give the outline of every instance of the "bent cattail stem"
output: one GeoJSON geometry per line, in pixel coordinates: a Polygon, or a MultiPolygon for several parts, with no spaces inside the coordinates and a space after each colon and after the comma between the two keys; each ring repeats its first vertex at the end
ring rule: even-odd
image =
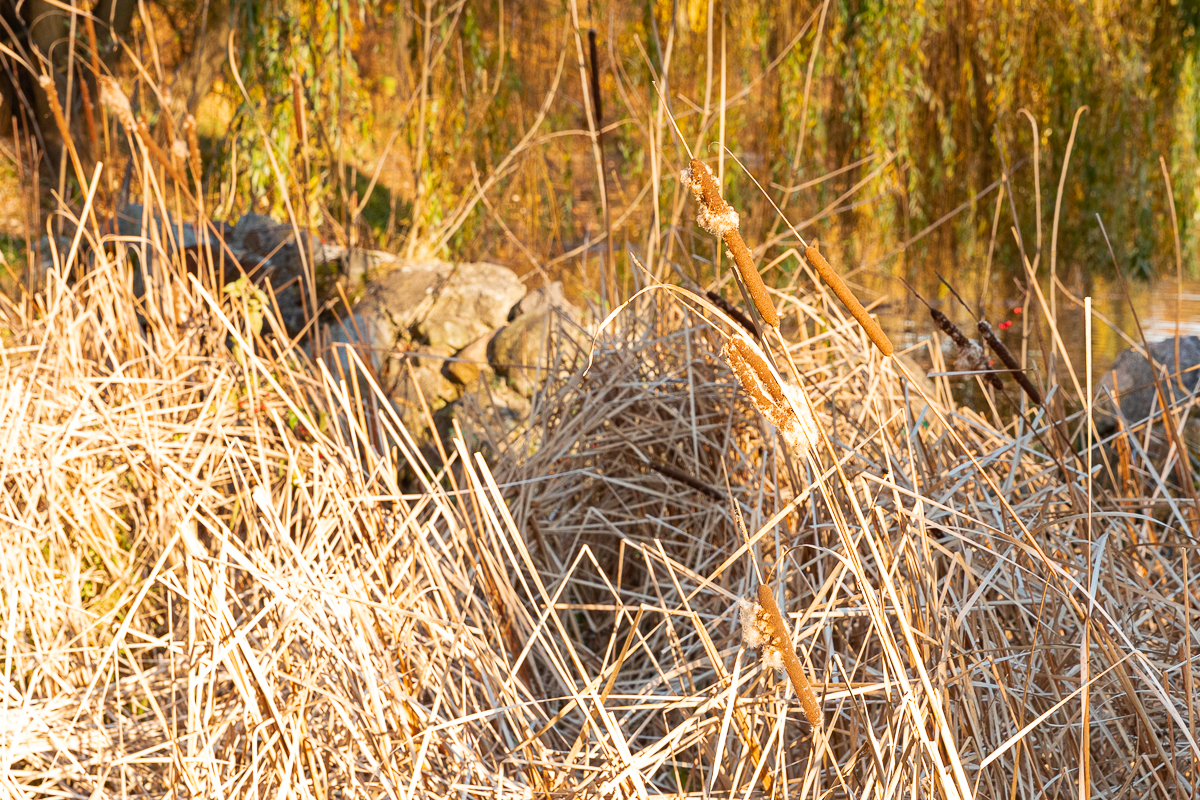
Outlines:
{"type": "Polygon", "coordinates": [[[827,261],[815,247],[809,245],[804,252],[810,264],[863,328],[868,336],[885,357],[893,354],[894,347],[876,320],[871,317],[849,288],[834,271],[827,261]]]}
{"type": "Polygon", "coordinates": [[[1013,377],[1033,403],[1041,405],[1043,401],[1039,390],[1029,379],[1012,353],[994,333],[989,323],[985,320],[980,320],[977,324],[978,329],[984,340],[1010,371],[1013,377]]]}
{"type": "Polygon", "coordinates": [[[724,241],[735,264],[739,275],[760,315],[769,327],[779,328],[780,319],[763,281],[754,265],[750,252],[739,232],[739,215],[722,197],[711,170],[699,159],[692,159],[689,168],[684,171],[682,178],[692,191],[701,206],[701,210],[697,217],[697,223],[707,231],[719,237],[724,241]]]}
{"type": "MultiPolygon", "coordinates": [[[[942,312],[938,309],[930,307],[929,312],[936,325],[954,341],[959,350],[959,356],[955,363],[956,367],[965,371],[981,371],[988,368],[987,360],[980,346],[969,338],[942,312]]],[[[993,372],[986,372],[986,379],[996,390],[1002,390],[1003,385],[998,376],[993,372]]]]}
{"type": "Polygon", "coordinates": [[[742,311],[716,292],[709,290],[706,293],[707,298],[715,305],[734,320],[753,336],[758,336],[758,332],[752,322],[742,311]]]}
{"type": "Polygon", "coordinates": [[[777,653],[793,687],[803,706],[806,718],[814,730],[822,727],[823,715],[815,694],[805,675],[803,666],[791,644],[791,637],[786,624],[783,619],[770,587],[765,584],[760,584],[757,591],[759,605],[770,627],[769,641],[764,644],[764,651],[773,655],[777,653]]]}

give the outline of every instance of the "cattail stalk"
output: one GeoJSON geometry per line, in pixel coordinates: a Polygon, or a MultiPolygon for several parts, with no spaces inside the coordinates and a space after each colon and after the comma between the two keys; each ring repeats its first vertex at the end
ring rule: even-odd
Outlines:
{"type": "Polygon", "coordinates": [[[983,339],[1009,370],[1013,377],[1033,403],[1040,406],[1043,401],[1039,390],[1029,379],[1012,353],[1007,347],[995,334],[989,323],[985,320],[981,320],[976,324],[983,339]]]}
{"type": "Polygon", "coordinates": [[[696,220],[705,230],[719,237],[724,241],[735,264],[739,275],[761,317],[769,327],[779,328],[780,319],[763,281],[754,265],[750,252],[738,230],[739,220],[738,214],[722,197],[711,170],[702,161],[692,158],[689,169],[683,173],[683,179],[689,186],[702,208],[696,220]]]}
{"type": "Polygon", "coordinates": [[[84,116],[90,143],[92,159],[99,160],[99,137],[95,117],[95,111],[89,87],[84,75],[82,67],[79,67],[79,82],[80,96],[83,104],[84,116]]]}
{"type": "Polygon", "coordinates": [[[804,253],[809,263],[859,323],[872,341],[885,357],[893,355],[894,347],[876,320],[871,317],[849,288],[833,269],[815,246],[808,246],[804,253]]]}
{"type": "Polygon", "coordinates": [[[770,587],[765,584],[760,584],[757,591],[758,600],[771,626],[772,640],[769,646],[780,655],[792,686],[800,700],[809,723],[814,730],[821,728],[823,721],[823,714],[814,692],[805,675],[803,666],[791,644],[791,636],[770,587]]]}

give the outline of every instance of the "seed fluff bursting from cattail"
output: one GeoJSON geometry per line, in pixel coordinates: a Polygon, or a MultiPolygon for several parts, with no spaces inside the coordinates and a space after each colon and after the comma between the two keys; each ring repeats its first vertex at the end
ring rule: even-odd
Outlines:
{"type": "Polygon", "coordinates": [[[772,623],[762,605],[743,599],[739,601],[739,613],[743,642],[747,649],[758,650],[765,666],[771,669],[781,670],[785,668],[782,652],[775,644],[772,623]]]}
{"type": "Polygon", "coordinates": [[[724,347],[722,354],[750,398],[754,407],[776,427],[789,447],[801,455],[817,445],[819,438],[814,412],[804,391],[799,385],[780,382],[759,350],[740,334],[735,334],[724,347]]]}

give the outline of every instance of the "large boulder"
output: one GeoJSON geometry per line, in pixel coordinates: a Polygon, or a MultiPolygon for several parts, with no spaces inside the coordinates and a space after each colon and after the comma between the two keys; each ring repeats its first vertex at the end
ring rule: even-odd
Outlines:
{"type": "Polygon", "coordinates": [[[326,340],[336,357],[345,375],[349,377],[355,370],[353,366],[354,360],[347,351],[351,349],[356,351],[359,359],[378,375],[382,376],[393,368],[390,362],[396,342],[396,330],[387,320],[375,315],[357,313],[327,327],[326,340]]]}
{"type": "Polygon", "coordinates": [[[347,370],[346,345],[373,359],[369,364],[412,434],[423,441],[429,424],[423,407],[435,412],[458,399],[464,392],[487,391],[494,373],[488,364],[488,345],[496,329],[504,324],[513,305],[525,295],[525,287],[511,270],[492,264],[454,264],[432,260],[398,266],[369,283],[352,316],[329,328],[329,340],[343,346],[339,357],[343,370],[347,370]]]}
{"type": "Polygon", "coordinates": [[[387,317],[396,328],[433,347],[456,351],[503,324],[514,304],[525,295],[525,287],[510,269],[489,263],[455,264],[439,261],[426,261],[397,267],[369,286],[361,305],[387,317]]]}
{"type": "Polygon", "coordinates": [[[1154,365],[1131,347],[1118,353],[1111,370],[1101,378],[1094,403],[1093,415],[1100,435],[1108,435],[1117,429],[1117,421],[1113,400],[1117,401],[1121,415],[1128,426],[1135,426],[1155,412],[1162,410],[1158,401],[1154,378],[1156,371],[1163,390],[1168,394],[1168,403],[1172,403],[1195,392],[1200,373],[1200,337],[1186,336],[1179,339],[1179,362],[1176,366],[1175,338],[1152,343],[1147,347],[1154,365]]]}
{"type": "Polygon", "coordinates": [[[504,323],[512,307],[525,296],[526,288],[513,271],[504,267],[488,263],[458,264],[433,291],[431,306],[418,325],[419,334],[432,346],[460,349],[504,323]]]}

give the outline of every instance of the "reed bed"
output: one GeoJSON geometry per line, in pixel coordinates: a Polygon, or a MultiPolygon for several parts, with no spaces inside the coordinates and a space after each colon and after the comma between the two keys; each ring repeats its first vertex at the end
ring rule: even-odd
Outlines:
{"type": "MultiPolygon", "coordinates": [[[[897,798],[1193,797],[1197,780],[1193,550],[1199,516],[1185,451],[1150,452],[1156,428],[1124,426],[1093,450],[1089,393],[1075,391],[1071,415],[1057,385],[1023,414],[991,401],[984,412],[957,405],[947,376],[930,380],[871,323],[868,308],[815,245],[793,253],[802,269],[780,290],[762,282],[729,209],[708,192],[715,233],[741,244],[736,263],[767,334],[697,292],[647,281],[589,337],[559,319],[527,422],[514,428],[471,401],[438,452],[419,448],[355,351],[328,353],[317,336],[289,340],[268,293],[216,280],[218,247],[182,254],[152,222],[146,237],[121,238],[87,212],[103,168],[97,165],[82,213],[61,209],[73,238],[29,296],[0,303],[4,334],[0,341],[0,627],[3,637],[0,785],[7,796],[402,798],[706,797],[897,798]]],[[[149,187],[167,161],[131,131],[149,187]]],[[[1168,430],[1183,428],[1194,397],[1171,406],[1168,430]]],[[[923,357],[944,373],[935,339],[923,357]]]]}
{"type": "MultiPolygon", "coordinates": [[[[1171,487],[1133,513],[1134,497],[1090,496],[1083,471],[1061,467],[1037,445],[1044,411],[1002,427],[953,402],[944,381],[911,383],[818,286],[775,294],[780,316],[805,332],[787,346],[835,460],[798,456],[757,413],[719,354],[726,333],[706,307],[655,288],[635,298],[590,348],[562,325],[529,423],[513,432],[477,416],[449,445],[446,464],[420,452],[366,377],[349,382],[282,338],[257,334],[232,296],[221,301],[161,251],[140,298],[114,275],[130,266],[118,247],[72,284],[52,270],[38,314],[8,303],[2,356],[4,718],[0,736],[4,791],[12,796],[564,797],[568,796],[1075,797],[1082,762],[1094,797],[1189,797],[1196,778],[1189,549],[1173,537],[1192,517],[1171,487]],[[778,602],[824,716],[815,728],[773,660],[753,655],[738,619],[764,583],[778,602]],[[466,444],[488,443],[491,464],[466,444]]],[[[1162,475],[1147,461],[1129,473],[1162,475]]]]}

